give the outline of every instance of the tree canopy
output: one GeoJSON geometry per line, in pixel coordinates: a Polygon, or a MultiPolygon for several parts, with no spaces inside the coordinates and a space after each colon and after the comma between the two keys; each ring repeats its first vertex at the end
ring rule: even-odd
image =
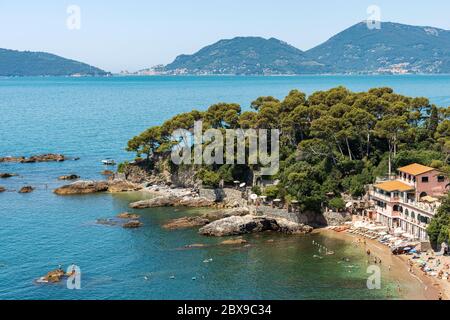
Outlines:
{"type": "MultiPolygon", "coordinates": [[[[271,178],[279,180],[277,187],[270,189],[270,195],[288,200],[293,199],[298,200],[302,209],[318,211],[325,206],[341,207],[342,203],[338,200],[343,192],[358,196],[365,194],[365,186],[373,182],[375,177],[393,174],[397,167],[414,162],[431,165],[449,173],[450,147],[450,107],[444,108],[432,105],[427,98],[408,97],[396,93],[390,88],[375,88],[365,92],[352,92],[342,86],[325,91],[319,91],[308,96],[298,90],[293,90],[282,100],[269,96],[256,98],[244,112],[238,104],[218,103],[203,111],[194,111],[177,115],[160,126],[151,128],[129,141],[127,150],[136,152],[138,156],[145,155],[150,161],[166,154],[173,145],[169,137],[175,129],[193,130],[195,121],[203,120],[203,129],[213,128],[221,130],[238,128],[249,129],[280,129],[280,171],[271,178]]],[[[216,165],[202,166],[199,176],[211,185],[217,185],[219,180],[230,181],[237,180],[250,182],[255,166],[243,165],[216,165]]]]}

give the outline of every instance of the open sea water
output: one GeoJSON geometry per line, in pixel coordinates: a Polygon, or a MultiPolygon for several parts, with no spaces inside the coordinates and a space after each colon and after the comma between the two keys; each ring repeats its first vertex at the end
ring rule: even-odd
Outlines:
{"type": "Polygon", "coordinates": [[[367,290],[367,259],[363,250],[346,241],[331,239],[322,235],[290,236],[267,234],[246,236],[250,246],[229,247],[218,244],[223,240],[199,236],[196,229],[169,231],[161,227],[167,220],[195,213],[191,211],[171,209],[150,209],[140,211],[145,227],[133,230],[95,224],[98,218],[110,218],[128,209],[128,203],[146,196],[139,193],[113,195],[107,194],[67,197],[56,196],[51,191],[64,183],[57,181],[58,176],[75,173],[85,179],[103,179],[101,159],[110,157],[118,162],[133,159],[134,155],[124,151],[127,141],[150,126],[157,125],[176,114],[194,109],[203,110],[216,102],[237,102],[245,111],[257,96],[271,95],[282,99],[293,88],[309,93],[343,85],[354,91],[363,91],[373,87],[389,86],[402,94],[428,97],[432,102],[441,106],[450,106],[450,76],[302,76],[298,77],[123,77],[99,78],[0,78],[0,156],[27,156],[46,153],[61,153],[81,160],[58,163],[12,164],[0,163],[0,172],[18,173],[18,177],[0,180],[0,184],[9,190],[0,194],[0,299],[337,299],[383,299],[398,298],[396,281],[383,266],[382,290],[367,290]],[[81,268],[81,290],[68,290],[65,283],[48,285],[36,284],[35,280],[60,264],[65,267],[73,263],[81,268]],[[331,256],[322,256],[313,240],[336,252],[331,256]],[[36,189],[32,194],[20,194],[16,191],[26,185],[33,185],[36,189]],[[206,244],[205,248],[185,249],[186,244],[206,244]]]}

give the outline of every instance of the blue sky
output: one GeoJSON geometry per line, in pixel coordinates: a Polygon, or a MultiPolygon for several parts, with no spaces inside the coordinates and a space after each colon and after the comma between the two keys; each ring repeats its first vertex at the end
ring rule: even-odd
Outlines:
{"type": "Polygon", "coordinates": [[[51,52],[66,57],[83,61],[113,72],[124,70],[133,71],[157,64],[171,62],[178,54],[185,53],[189,54],[220,39],[238,36],[249,36],[276,37],[304,50],[314,47],[340,31],[368,17],[367,8],[371,5],[377,5],[381,8],[381,20],[417,25],[427,25],[450,30],[450,1],[446,0],[312,0],[239,0],[216,1],[212,0],[129,0],[125,1],[113,0],[75,0],[69,1],[47,0],[0,0],[0,47],[21,50],[35,50],[51,52]],[[65,26],[68,15],[66,11],[69,5],[78,5],[81,10],[81,30],[70,30],[65,26]]]}

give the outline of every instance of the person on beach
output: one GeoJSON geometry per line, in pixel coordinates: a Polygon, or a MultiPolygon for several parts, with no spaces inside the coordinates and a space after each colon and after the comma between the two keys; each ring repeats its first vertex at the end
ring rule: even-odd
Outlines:
{"type": "Polygon", "coordinates": [[[371,252],[369,248],[367,251],[366,251],[368,256],[372,255],[371,254],[371,252]]]}

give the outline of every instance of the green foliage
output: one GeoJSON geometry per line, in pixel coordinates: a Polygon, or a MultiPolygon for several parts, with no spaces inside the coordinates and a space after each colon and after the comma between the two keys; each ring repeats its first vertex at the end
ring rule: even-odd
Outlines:
{"type": "Polygon", "coordinates": [[[418,163],[429,166],[436,167],[432,165],[436,161],[443,161],[443,156],[442,152],[430,150],[412,150],[405,150],[398,152],[394,160],[394,164],[396,168],[402,167],[412,163],[418,163]]]}
{"type": "Polygon", "coordinates": [[[203,168],[197,173],[196,178],[200,179],[202,181],[205,186],[214,187],[214,188],[218,187],[220,182],[221,178],[219,174],[213,171],[208,170],[203,168]]]}
{"type": "Polygon", "coordinates": [[[435,247],[439,245],[444,242],[448,242],[450,234],[450,193],[442,204],[434,218],[430,223],[427,230],[431,242],[435,247]]]}
{"type": "Polygon", "coordinates": [[[129,165],[129,162],[128,161],[124,161],[124,162],[118,164],[118,173],[124,173],[125,168],[129,165]]]}
{"type": "Polygon", "coordinates": [[[330,208],[331,208],[337,211],[341,211],[345,209],[345,205],[346,205],[343,199],[341,198],[334,198],[330,200],[329,203],[330,208]]]}
{"type": "Polygon", "coordinates": [[[267,186],[264,190],[264,192],[263,194],[270,199],[276,199],[278,196],[280,191],[278,186],[272,185],[271,186],[267,186]]]}
{"type": "MultiPolygon", "coordinates": [[[[358,198],[365,194],[367,185],[374,182],[375,177],[395,173],[396,168],[415,162],[445,169],[450,167],[450,108],[433,107],[426,98],[412,98],[397,94],[390,88],[375,88],[365,92],[352,92],[342,86],[326,91],[318,91],[308,97],[300,91],[292,90],[282,101],[270,96],[259,97],[250,104],[253,111],[242,112],[240,105],[229,103],[214,104],[205,111],[194,111],[177,115],[160,126],[150,128],[129,141],[127,150],[146,156],[148,160],[168,159],[169,151],[180,142],[171,141],[171,133],[177,129],[192,130],[196,120],[203,120],[203,129],[214,128],[222,131],[229,128],[280,129],[280,172],[271,179],[279,179],[279,185],[267,187],[264,193],[271,198],[298,199],[301,210],[320,212],[331,198],[340,198],[343,192],[358,198]]],[[[259,166],[216,164],[210,167],[200,166],[197,176],[206,186],[217,186],[222,179],[226,184],[232,184],[234,180],[250,182],[259,166]]]]}
{"type": "Polygon", "coordinates": [[[253,186],[251,189],[252,193],[258,195],[258,196],[262,195],[262,191],[260,187],[258,186],[253,186]]]}
{"type": "Polygon", "coordinates": [[[49,53],[41,52],[18,51],[5,49],[0,49],[0,76],[70,76],[75,74],[97,76],[104,76],[108,74],[107,72],[89,65],[76,61],[63,58],[49,53]]]}
{"type": "Polygon", "coordinates": [[[170,72],[178,69],[186,69],[189,74],[222,74],[245,75],[284,74],[300,74],[316,72],[322,69],[321,65],[313,62],[305,56],[304,52],[284,42],[274,38],[266,39],[259,37],[238,37],[231,39],[221,40],[200,50],[192,55],[183,55],[179,56],[171,63],[165,67],[165,70],[170,72]]]}

